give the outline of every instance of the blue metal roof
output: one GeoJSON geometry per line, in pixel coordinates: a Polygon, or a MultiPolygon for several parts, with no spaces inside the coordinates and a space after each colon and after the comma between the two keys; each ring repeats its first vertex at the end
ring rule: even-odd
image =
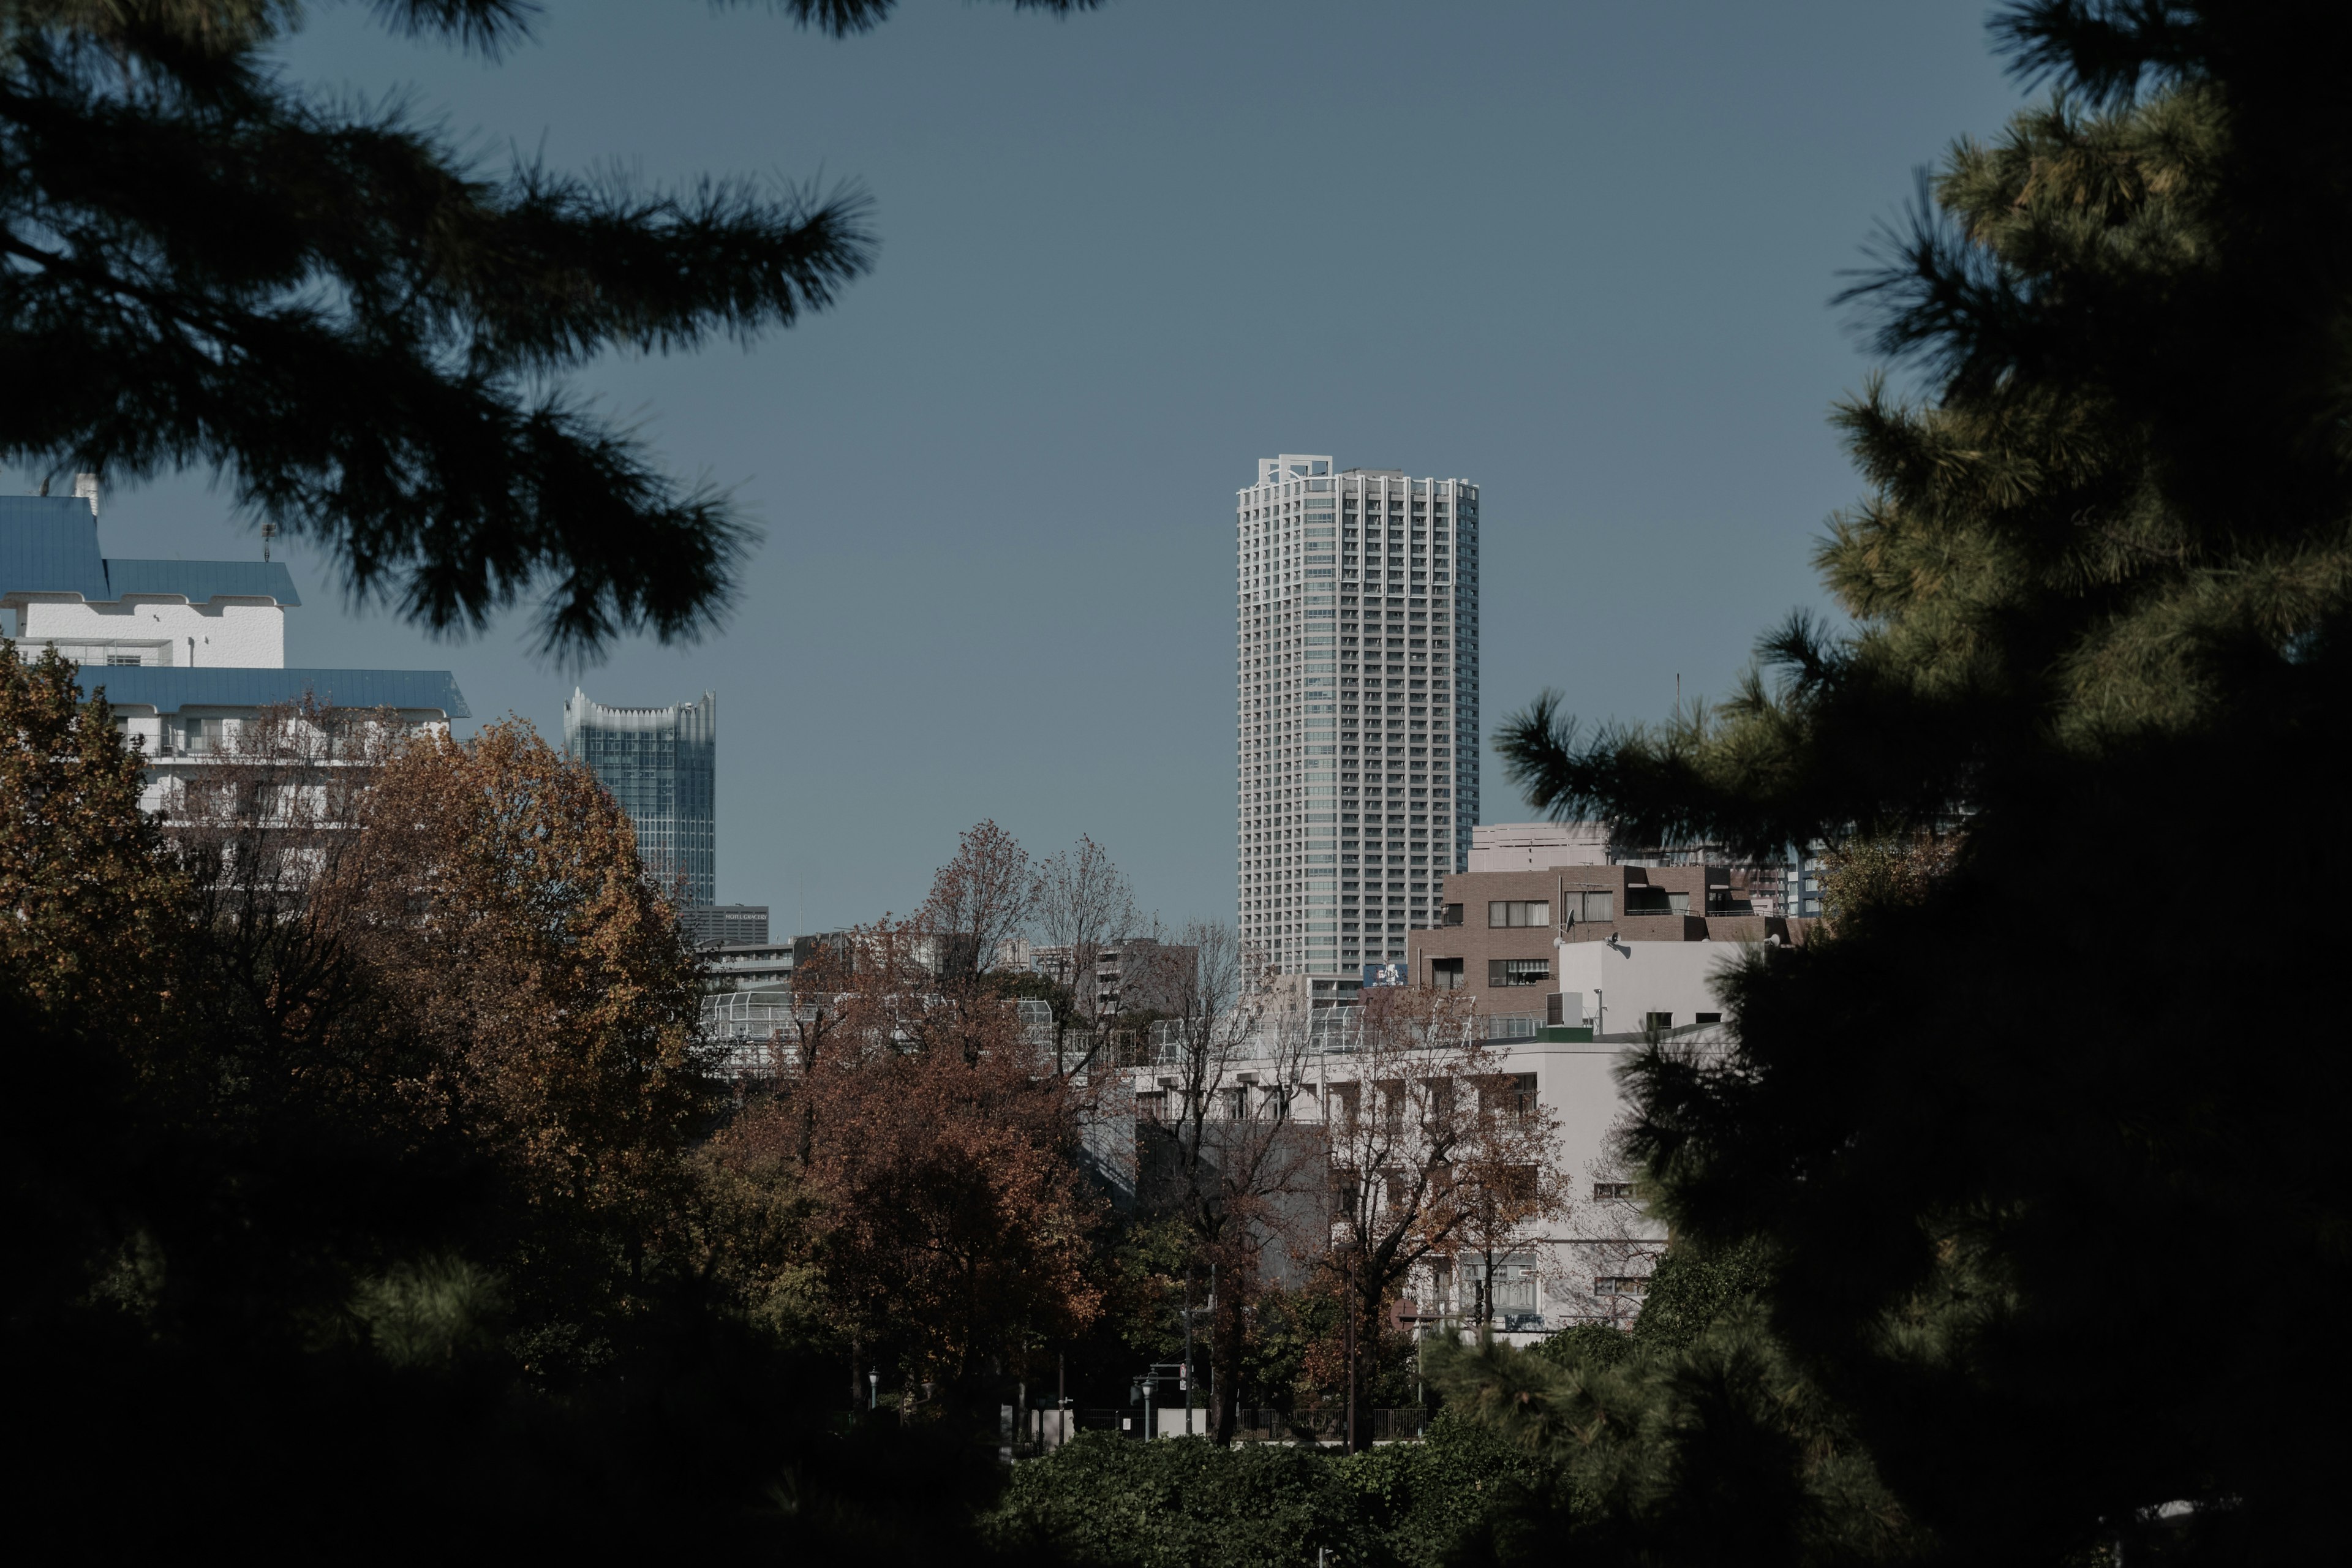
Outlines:
{"type": "Polygon", "coordinates": [[[86,500],[72,497],[0,496],[0,595],[15,592],[73,592],[93,602],[112,600],[98,543],[95,519],[86,500]]]}
{"type": "Polygon", "coordinates": [[[184,595],[192,604],[203,604],[217,596],[256,596],[271,598],[284,605],[299,605],[300,602],[286,565],[273,562],[205,562],[109,558],[104,563],[111,597],[120,598],[133,594],[173,594],[184,595]]]}
{"type": "Polygon", "coordinates": [[[404,670],[89,665],[81,667],[77,680],[85,692],[102,688],[111,704],[149,706],[166,713],[191,707],[252,708],[296,701],[310,693],[331,707],[436,710],[454,720],[471,716],[451,672],[445,670],[404,670]]]}
{"type": "Polygon", "coordinates": [[[115,602],[131,594],[171,594],[201,605],[219,596],[268,597],[284,605],[299,605],[299,598],[283,563],[101,559],[94,518],[86,500],[73,497],[0,496],[0,595],[19,593],[75,593],[90,602],[115,602]]]}

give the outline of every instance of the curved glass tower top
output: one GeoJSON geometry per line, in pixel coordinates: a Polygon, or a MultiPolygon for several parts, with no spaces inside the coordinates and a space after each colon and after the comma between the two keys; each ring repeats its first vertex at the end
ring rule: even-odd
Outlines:
{"type": "Polygon", "coordinates": [[[593,701],[578,687],[564,707],[565,750],[586,763],[628,815],[635,827],[640,855],[647,868],[683,904],[708,905],[715,902],[716,693],[705,692],[698,700],[659,708],[611,707],[593,701]]]}

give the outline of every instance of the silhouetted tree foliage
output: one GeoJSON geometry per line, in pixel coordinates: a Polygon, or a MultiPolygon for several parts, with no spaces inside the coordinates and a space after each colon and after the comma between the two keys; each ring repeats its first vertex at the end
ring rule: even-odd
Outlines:
{"type": "MultiPolygon", "coordinates": [[[[1658,729],[1578,733],[1548,698],[1506,731],[1501,747],[1536,805],[1613,819],[1643,841],[1703,838],[1764,853],[1823,838],[1848,850],[1846,898],[1830,939],[1751,963],[1730,988],[1738,1044],[1727,1057],[1654,1048],[1638,1063],[1636,1145],[1681,1236],[1715,1250],[1757,1238],[1775,1262],[1749,1355],[1759,1397],[1786,1375],[1809,1424],[1860,1440],[1908,1523],[1874,1545],[1864,1519],[1804,1523],[1826,1495],[1794,1448],[1774,1490],[1755,1454],[1680,1458],[1659,1517],[1694,1518],[1736,1488],[1759,1534],[1808,1559],[1924,1549],[1961,1561],[2042,1562],[2163,1547],[2201,1560],[2304,1560],[2326,1553],[2345,1440],[2308,1419],[2348,1394],[2332,1305],[2346,1294],[2352,1159],[2332,1124],[2352,1074],[2330,1034],[2335,968],[2311,944],[2247,932],[2255,910],[2294,910],[2312,930],[2347,861],[2337,736],[2352,709],[2352,138],[2330,66],[2352,42],[2352,12],[2339,5],[2042,0],[2007,7],[1994,27],[2018,71],[2058,89],[1993,141],[1956,145],[1853,300],[1929,389],[1907,404],[1877,384],[1837,412],[1871,493],[1834,521],[1817,558],[1852,631],[1792,620],[1731,700],[1658,729]],[[2221,1329],[2208,1279],[2217,1245],[2260,1276],[2248,1310],[2221,1329]],[[2203,874],[2196,826],[2210,826],[2231,869],[2203,874]],[[1882,847],[1920,843],[1958,822],[1930,864],[1882,847]]],[[[1736,1358],[1709,1375],[1739,1395],[1736,1358]]]]}
{"type": "Polygon", "coordinates": [[[967,1524],[995,1487],[986,1454],[940,1432],[849,1427],[832,1345],[778,1331],[795,1213],[719,1182],[697,1148],[728,1105],[690,1029],[696,965],[611,796],[519,725],[465,744],[408,737],[369,755],[367,788],[337,794],[300,744],[301,711],[267,721],[162,820],[140,810],[144,760],[54,656],[30,667],[0,645],[0,1002],[11,1022],[12,1091],[0,1099],[0,1171],[11,1213],[1,1369],[22,1445],[10,1479],[16,1536],[47,1555],[146,1551],[194,1536],[235,1539],[268,1554],[406,1552],[452,1541],[605,1552],[690,1542],[792,1547],[816,1559],[927,1560],[970,1548],[967,1524]]]}
{"type": "Polygon", "coordinates": [[[1568,1329],[1528,1351],[1435,1342],[1424,1348],[1425,1373],[1452,1397],[1454,1415],[1485,1426],[1547,1467],[1546,1479],[1500,1496],[1487,1529],[1506,1560],[1636,1563],[1806,1563],[1912,1561],[1926,1545],[1854,1437],[1851,1420],[1770,1332],[1759,1296],[1771,1283],[1762,1247],[1751,1242],[1715,1255],[1681,1244],[1662,1259],[1632,1331],[1597,1323],[1568,1329]]]}
{"type": "MultiPolygon", "coordinates": [[[[476,626],[527,593],[541,593],[541,637],[548,649],[579,655],[640,629],[667,639],[693,636],[725,608],[734,564],[756,535],[724,492],[666,477],[627,431],[562,389],[561,377],[613,349],[676,353],[722,335],[746,341],[824,307],[870,264],[874,243],[860,195],[715,177],[677,189],[646,188],[618,174],[583,178],[529,163],[493,172],[401,102],[362,107],[299,90],[268,56],[303,13],[296,0],[0,0],[0,457],[54,472],[79,468],[126,478],[191,465],[216,469],[245,509],[340,558],[351,584],[436,629],[476,626]]],[[[535,7],[525,0],[382,0],[372,8],[392,31],[443,39],[491,58],[526,43],[535,7]]],[[[888,14],[890,0],[780,0],[798,24],[836,35],[866,31],[888,14]]],[[[1014,0],[1025,9],[1089,9],[1093,0],[1014,0]]]]}
{"type": "Polygon", "coordinates": [[[1387,1445],[1369,1453],[1346,1455],[1302,1445],[1243,1444],[1227,1449],[1200,1439],[1139,1443],[1108,1433],[1084,1433],[1048,1458],[1021,1468],[984,1526],[991,1543],[1021,1559],[1103,1568],[1184,1562],[1208,1568],[1282,1568],[1321,1562],[1376,1568],[1465,1568],[1497,1559],[1493,1503],[1541,1482],[1534,1458],[1482,1426],[1440,1415],[1423,1443],[1387,1445]]]}

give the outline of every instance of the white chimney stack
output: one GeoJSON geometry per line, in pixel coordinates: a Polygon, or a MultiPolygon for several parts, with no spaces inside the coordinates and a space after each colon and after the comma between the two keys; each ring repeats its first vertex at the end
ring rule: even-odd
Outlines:
{"type": "Polygon", "coordinates": [[[94,520],[99,513],[99,477],[94,473],[83,472],[75,475],[75,498],[88,500],[94,520]]]}

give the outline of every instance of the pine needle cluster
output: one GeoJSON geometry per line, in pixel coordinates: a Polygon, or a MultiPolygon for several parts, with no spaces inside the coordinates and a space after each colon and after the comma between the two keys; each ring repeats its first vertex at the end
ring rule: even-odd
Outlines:
{"type": "MultiPolygon", "coordinates": [[[[1995,28],[2017,69],[2053,89],[1993,140],[1956,144],[1847,300],[1926,390],[1906,400],[1876,380],[1835,413],[1868,492],[1832,521],[1816,560],[1848,628],[1792,618],[1729,699],[1656,727],[1579,731],[1548,696],[1506,731],[1501,749],[1538,808],[1611,818],[1644,842],[1703,839],[1769,854],[1823,842],[1845,855],[1846,902],[1831,940],[1757,959],[1729,986],[1738,1047],[1727,1058],[1650,1050],[1633,1069],[1643,1114],[1634,1140],[1680,1236],[1703,1247],[1766,1245],[1775,1263],[1755,1328],[1860,1445],[1906,1520],[1906,1548],[1958,1559],[2059,1562],[2087,1552],[2276,1560],[2322,1553],[2344,1439],[2309,1419],[2349,1395],[2326,1307],[2345,1291],[2352,1168],[2331,1122],[2352,1080],[2335,1035],[2327,894],[2347,870],[2339,745],[2352,694],[2352,141],[2319,65],[2352,42],[2342,7],[2041,0],[2006,8],[1995,28]]],[[[1667,1481],[1678,1509],[1707,1507],[1708,1463],[1688,1458],[1667,1481]]]]}
{"type": "MultiPolygon", "coordinates": [[[[576,175],[523,161],[495,170],[399,98],[374,104],[337,102],[291,84],[270,51],[304,15],[299,0],[0,0],[0,458],[53,473],[87,470],[126,480],[190,467],[215,471],[249,517],[318,543],[354,589],[435,630],[472,629],[520,599],[537,598],[541,646],[558,656],[589,655],[625,633],[688,639],[716,624],[757,530],[726,491],[667,476],[637,437],[569,388],[565,378],[606,353],[685,352],[719,337],[748,342],[825,308],[872,263],[876,243],[860,191],[717,177],[656,189],[616,171],[576,175]]],[[[373,8],[385,26],[494,57],[526,44],[536,6],[523,0],[385,0],[373,8]]],[[[891,0],[781,0],[797,24],[837,35],[865,31],[888,14],[891,0]]],[[[1084,10],[1088,0],[1015,0],[1030,9],[1084,10]]]]}

